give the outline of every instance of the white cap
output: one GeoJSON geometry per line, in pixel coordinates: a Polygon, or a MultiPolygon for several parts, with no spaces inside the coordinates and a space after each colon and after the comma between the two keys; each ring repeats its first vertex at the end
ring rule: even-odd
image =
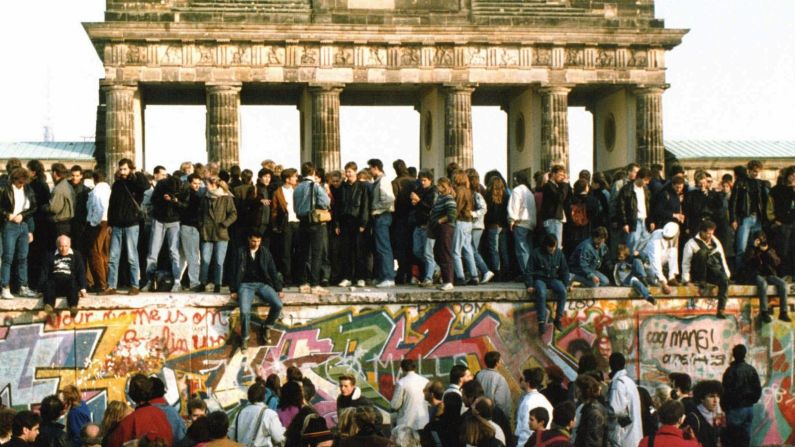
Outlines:
{"type": "Polygon", "coordinates": [[[674,222],[670,222],[665,224],[663,228],[663,237],[666,239],[671,239],[677,236],[679,232],[679,225],[674,222]]]}

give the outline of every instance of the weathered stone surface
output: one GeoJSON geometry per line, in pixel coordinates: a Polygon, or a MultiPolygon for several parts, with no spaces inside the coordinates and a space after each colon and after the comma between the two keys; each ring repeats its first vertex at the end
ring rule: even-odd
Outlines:
{"type": "Polygon", "coordinates": [[[316,166],[324,168],[326,173],[341,169],[340,150],[340,94],[343,86],[335,85],[324,85],[322,86],[314,86],[309,89],[312,102],[312,159],[316,166]]]}
{"type": "Polygon", "coordinates": [[[542,146],[541,155],[541,170],[547,170],[554,165],[563,165],[568,173],[569,161],[569,141],[568,118],[568,95],[571,88],[556,86],[551,87],[545,87],[541,89],[542,118],[541,137],[542,146]]]}
{"type": "Polygon", "coordinates": [[[637,159],[639,164],[646,166],[653,164],[659,164],[664,165],[665,159],[663,137],[662,95],[665,88],[657,87],[647,87],[635,91],[637,99],[636,104],[636,121],[637,159]]]}
{"type": "Polygon", "coordinates": [[[456,163],[462,169],[473,168],[472,123],[471,98],[474,87],[467,85],[451,85],[444,88],[445,102],[445,164],[456,163]]]}
{"type": "Polygon", "coordinates": [[[105,166],[107,178],[112,179],[116,170],[118,162],[124,158],[135,160],[135,114],[134,103],[137,87],[130,85],[113,83],[102,85],[106,101],[105,110],[105,166]]]}
{"type": "Polygon", "coordinates": [[[207,99],[207,141],[208,161],[214,161],[219,163],[221,167],[227,169],[239,163],[239,146],[240,130],[239,126],[240,90],[240,85],[223,83],[207,85],[206,95],[207,99]]]}

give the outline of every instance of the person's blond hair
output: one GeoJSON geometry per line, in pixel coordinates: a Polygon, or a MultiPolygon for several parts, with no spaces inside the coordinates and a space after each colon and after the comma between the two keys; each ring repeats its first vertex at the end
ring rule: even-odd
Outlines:
{"type": "MultiPolygon", "coordinates": [[[[64,404],[71,406],[79,405],[81,401],[81,394],[79,389],[74,385],[66,385],[61,391],[63,398],[64,404]]],[[[57,239],[60,240],[62,236],[57,239]]]]}
{"type": "Polygon", "coordinates": [[[132,412],[132,408],[127,403],[122,401],[115,400],[108,403],[101,423],[102,433],[108,433],[126,416],[132,412]]]}

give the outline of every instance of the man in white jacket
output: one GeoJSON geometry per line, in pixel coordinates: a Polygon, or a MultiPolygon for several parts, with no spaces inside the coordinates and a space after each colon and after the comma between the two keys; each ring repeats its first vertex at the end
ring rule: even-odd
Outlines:
{"type": "Polygon", "coordinates": [[[622,353],[612,353],[609,359],[612,379],[608,391],[608,405],[610,412],[608,423],[608,438],[610,447],[637,446],[643,437],[641,407],[637,384],[629,377],[625,367],[625,359],[622,353]]]}
{"type": "Polygon", "coordinates": [[[515,173],[513,179],[515,186],[511,194],[508,207],[508,222],[513,233],[517,260],[522,277],[525,277],[527,272],[527,265],[530,255],[532,247],[531,243],[532,237],[532,233],[536,226],[536,221],[537,215],[534,195],[529,186],[529,181],[526,172],[520,171],[515,173]]]}
{"type": "Polygon", "coordinates": [[[663,228],[654,230],[648,240],[640,240],[636,246],[634,271],[646,271],[646,278],[651,285],[659,284],[666,295],[672,292],[671,285],[676,285],[675,278],[679,271],[678,252],[679,224],[670,221],[663,228]],[[645,261],[649,264],[644,268],[641,260],[645,261]],[[664,270],[665,265],[669,270],[666,276],[664,270]]]}
{"type": "Polygon", "coordinates": [[[230,425],[228,433],[229,439],[248,447],[271,447],[284,445],[285,440],[285,431],[276,412],[266,406],[264,402],[266,393],[265,383],[257,380],[248,390],[249,405],[240,410],[230,425]]]}
{"type": "Polygon", "coordinates": [[[400,366],[404,376],[397,382],[391,402],[391,407],[398,412],[396,426],[408,426],[416,430],[420,430],[425,427],[429,421],[429,416],[427,403],[425,400],[424,391],[425,387],[430,380],[416,373],[416,364],[414,360],[410,359],[402,359],[400,366]]]}
{"type": "Polygon", "coordinates": [[[718,307],[716,316],[720,319],[725,319],[724,311],[727,299],[728,283],[730,272],[722,245],[714,235],[716,224],[708,219],[700,223],[698,234],[686,243],[683,251],[682,274],[682,280],[686,283],[692,281],[702,283],[716,284],[718,288],[718,307]]]}
{"type": "MultiPolygon", "coordinates": [[[[521,386],[525,393],[522,397],[518,406],[516,416],[516,429],[515,434],[518,439],[517,446],[524,446],[535,431],[530,429],[529,422],[529,415],[531,410],[540,407],[545,408],[550,415],[553,414],[553,407],[546,397],[537,390],[543,385],[544,373],[544,369],[537,368],[525,369],[522,374],[522,379],[521,386]]],[[[546,429],[551,427],[550,421],[547,421],[546,429]]]]}

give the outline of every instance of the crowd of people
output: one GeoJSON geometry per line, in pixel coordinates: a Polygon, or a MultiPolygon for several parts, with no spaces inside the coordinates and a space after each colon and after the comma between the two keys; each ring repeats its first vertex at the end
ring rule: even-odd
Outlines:
{"type": "Polygon", "coordinates": [[[762,395],[758,372],[745,362],[746,346],[737,344],[733,349],[733,361],[720,380],[703,380],[692,386],[691,377],[684,373],[671,373],[669,383],[649,388],[637,385],[627,372],[624,355],[615,352],[609,357],[609,371],[602,370],[594,354],[584,354],[579,360],[577,379],[565,385],[562,372],[557,366],[527,368],[519,378],[522,393],[516,401],[503,374],[500,353],[493,351],[484,354],[484,367],[474,375],[466,364],[456,364],[450,369],[447,383],[436,377],[430,379],[418,374],[416,360],[402,359],[388,408],[378,408],[356,384],[356,375],[339,374],[335,416],[322,417],[313,404],[330,397],[316,395],[316,385],[295,366],[289,366],[283,378],[273,373],[264,379],[258,376],[247,392],[247,398],[229,414],[221,409],[209,413],[206,401],[194,396],[187,401],[182,414],[165,400],[166,386],[157,376],[132,375],[127,393],[134,407],[123,401],[109,401],[101,423],[91,422],[91,415],[77,388],[68,385],[59,395],[45,396],[37,412],[0,409],[0,445],[14,447],[339,447],[640,447],[746,447],[750,445],[754,406],[762,395]],[[385,424],[387,411],[391,421],[385,424]]]}
{"type": "Polygon", "coordinates": [[[537,301],[540,333],[547,329],[546,302],[548,295],[559,304],[552,322],[557,328],[570,286],[599,287],[610,285],[630,287],[649,302],[656,302],[648,286],[658,286],[667,295],[676,284],[696,283],[704,296],[717,286],[718,317],[723,319],[729,283],[734,282],[758,286],[761,321],[771,322],[766,286],[775,285],[779,295],[780,319],[788,322],[786,285],[795,271],[795,166],[783,169],[775,186],[758,178],[763,164],[754,160],[714,183],[709,171],[697,170],[690,186],[681,165],[672,166],[667,180],[662,177],[662,166],[642,167],[633,163],[611,175],[582,171],[572,184],[563,166],[555,165],[547,172],[535,172],[533,188],[527,171],[514,172],[509,182],[496,170],[485,174],[450,163],[445,177],[408,167],[401,159],[392,163],[397,177],[387,180],[382,161],[372,158],[362,170],[354,161],[346,164],[343,171],[325,172],[306,161],[297,171],[266,159],[257,173],[234,166],[226,172],[215,163],[184,163],[170,175],[161,165],[150,174],[138,171],[131,159],[120,160],[111,186],[100,170],[90,172],[56,163],[51,166],[52,189],[42,164],[34,159],[25,167],[12,158],[0,183],[0,209],[3,219],[0,282],[3,298],[44,295],[45,311],[52,316],[55,296],[66,296],[72,314],[88,291],[110,296],[126,285],[129,296],[148,291],[231,292],[241,303],[247,335],[252,301],[258,296],[271,306],[271,315],[259,326],[268,327],[278,320],[284,288],[295,287],[302,293],[326,294],[329,283],[345,287],[391,287],[404,283],[450,291],[457,285],[475,285],[495,281],[523,281],[537,301]]]}

